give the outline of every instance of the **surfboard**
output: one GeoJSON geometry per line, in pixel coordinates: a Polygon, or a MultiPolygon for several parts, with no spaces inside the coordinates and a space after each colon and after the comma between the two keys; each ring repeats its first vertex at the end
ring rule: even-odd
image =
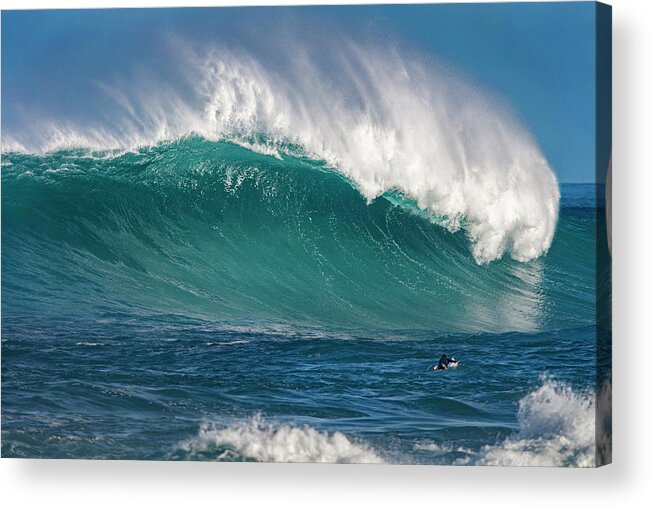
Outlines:
{"type": "Polygon", "coordinates": [[[432,370],[435,371],[443,371],[447,369],[454,369],[458,367],[459,363],[458,361],[454,360],[455,361],[450,360],[448,364],[447,368],[438,368],[438,364],[433,367],[432,370]]]}

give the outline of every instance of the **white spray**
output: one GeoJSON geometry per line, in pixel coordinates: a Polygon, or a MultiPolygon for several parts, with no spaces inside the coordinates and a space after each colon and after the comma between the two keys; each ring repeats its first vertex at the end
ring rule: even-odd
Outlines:
{"type": "Polygon", "coordinates": [[[552,242],[558,214],[559,192],[556,177],[528,131],[501,105],[436,62],[404,57],[399,50],[378,50],[346,42],[328,56],[329,66],[307,49],[296,50],[281,69],[253,56],[219,48],[197,53],[185,48],[183,68],[191,91],[182,93],[159,82],[129,87],[101,86],[120,109],[120,118],[110,127],[91,125],[80,126],[55,122],[40,125],[39,134],[26,142],[18,137],[7,139],[3,149],[51,150],[74,146],[96,149],[134,148],[196,134],[209,139],[233,141],[268,154],[280,155],[291,145],[300,147],[307,156],[323,160],[350,179],[369,201],[389,190],[399,190],[453,231],[464,229],[470,240],[473,254],[478,264],[496,260],[506,253],[518,261],[528,261],[545,253],[552,242]]]}

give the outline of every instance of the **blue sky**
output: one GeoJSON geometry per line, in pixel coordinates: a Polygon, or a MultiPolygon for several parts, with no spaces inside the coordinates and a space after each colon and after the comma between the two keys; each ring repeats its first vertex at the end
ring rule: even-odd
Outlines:
{"type": "Polygon", "coordinates": [[[396,39],[405,47],[433,55],[449,64],[477,84],[506,100],[531,131],[562,182],[594,182],[595,134],[595,45],[595,5],[591,2],[545,3],[441,4],[427,5],[277,8],[138,9],[122,10],[6,11],[2,12],[2,127],[8,130],[24,128],[27,122],[34,124],[34,112],[61,117],[83,115],[99,105],[94,83],[121,75],[137,62],[164,69],[172,65],[164,50],[163,40],[174,34],[193,40],[214,40],[247,48],[260,45],[289,27],[297,38],[312,36],[317,31],[328,34],[329,28],[354,36],[371,35],[375,40],[396,39]]]}

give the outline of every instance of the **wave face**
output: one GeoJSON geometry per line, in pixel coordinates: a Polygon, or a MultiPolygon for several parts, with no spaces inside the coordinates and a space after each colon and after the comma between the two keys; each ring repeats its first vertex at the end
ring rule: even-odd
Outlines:
{"type": "Polygon", "coordinates": [[[485,266],[473,260],[477,245],[472,230],[451,232],[446,218],[423,212],[418,204],[399,192],[389,191],[369,202],[356,184],[324,162],[298,155],[265,155],[232,143],[210,141],[196,137],[120,154],[71,150],[39,155],[10,153],[3,157],[3,305],[18,313],[102,315],[107,313],[176,314],[213,321],[242,320],[372,328],[422,328],[445,331],[521,331],[550,326],[585,325],[591,323],[592,288],[588,271],[581,274],[567,257],[569,251],[579,266],[591,261],[576,254],[576,244],[590,245],[592,228],[589,216],[571,208],[565,214],[558,232],[558,251],[526,264],[507,259],[485,266]],[[551,306],[562,300],[567,313],[551,306]]]}
{"type": "Polygon", "coordinates": [[[36,131],[5,134],[3,150],[54,151],[64,148],[83,147],[98,150],[150,146],[192,134],[219,141],[233,141],[274,155],[291,145],[311,159],[323,161],[349,179],[369,202],[391,190],[410,198],[422,212],[434,215],[451,231],[465,229],[475,261],[482,264],[508,255],[521,262],[537,258],[550,248],[558,216],[559,191],[555,175],[526,129],[509,113],[508,109],[437,62],[404,57],[398,49],[379,52],[344,40],[337,49],[319,50],[302,47],[273,65],[251,55],[220,48],[197,50],[179,42],[179,87],[161,86],[160,82],[139,82],[128,85],[99,85],[112,102],[111,111],[102,111],[103,123],[75,123],[65,119],[41,120],[36,131]]]}

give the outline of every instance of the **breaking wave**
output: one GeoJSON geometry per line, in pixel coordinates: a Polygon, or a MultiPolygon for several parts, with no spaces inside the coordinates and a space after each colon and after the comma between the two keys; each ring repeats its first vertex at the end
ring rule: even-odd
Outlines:
{"type": "Polygon", "coordinates": [[[159,144],[194,134],[215,141],[230,141],[267,155],[300,154],[325,163],[352,181],[368,202],[390,191],[406,196],[421,210],[452,231],[463,229],[470,240],[472,253],[478,263],[492,262],[507,253],[517,261],[529,261],[545,253],[551,244],[558,216],[559,192],[556,177],[528,131],[504,105],[437,62],[403,54],[399,49],[380,50],[343,40],[328,52],[302,46],[273,65],[254,55],[218,47],[196,49],[178,41],[179,85],[157,81],[99,85],[112,104],[110,111],[103,111],[101,124],[94,120],[83,122],[62,118],[34,120],[30,131],[3,133],[3,151],[47,152],[82,147],[93,150],[128,149],[159,144]]]}
{"type": "Polygon", "coordinates": [[[565,383],[543,377],[539,387],[519,400],[517,430],[497,444],[484,446],[476,450],[444,441],[419,441],[414,446],[415,451],[425,452],[435,457],[435,462],[442,464],[465,465],[518,466],[579,467],[595,467],[595,454],[600,444],[595,441],[595,397],[591,391],[577,391],[565,383]]]}
{"type": "Polygon", "coordinates": [[[519,431],[498,445],[484,447],[476,464],[506,466],[554,466],[591,467],[595,466],[595,403],[594,392],[578,392],[563,383],[545,378],[540,387],[520,400],[518,413],[519,431]]]}
{"type": "Polygon", "coordinates": [[[329,433],[319,431],[309,426],[300,427],[270,423],[258,415],[249,420],[224,427],[220,427],[206,423],[201,424],[198,435],[180,444],[174,454],[176,458],[193,459],[209,459],[219,461],[242,461],[312,463],[383,463],[382,459],[368,445],[354,442],[340,432],[329,433]]]}

